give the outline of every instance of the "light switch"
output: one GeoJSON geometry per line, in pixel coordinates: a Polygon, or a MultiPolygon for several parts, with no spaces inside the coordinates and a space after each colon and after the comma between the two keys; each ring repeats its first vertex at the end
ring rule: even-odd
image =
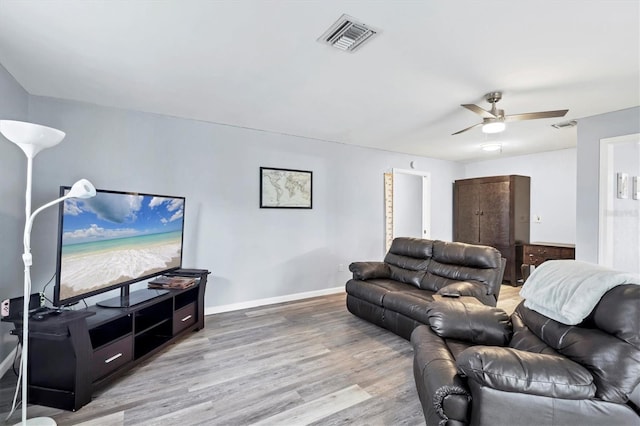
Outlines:
{"type": "Polygon", "coordinates": [[[622,199],[627,199],[629,195],[629,189],[628,191],[629,183],[629,175],[626,173],[617,173],[617,198],[622,199]]]}

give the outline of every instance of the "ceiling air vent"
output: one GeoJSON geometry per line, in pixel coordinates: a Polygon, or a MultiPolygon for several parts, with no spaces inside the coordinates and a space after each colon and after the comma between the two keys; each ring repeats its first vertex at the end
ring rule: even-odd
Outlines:
{"type": "Polygon", "coordinates": [[[577,121],[575,120],[571,120],[569,121],[553,124],[551,126],[557,129],[560,129],[573,127],[577,125],[577,121]]]}
{"type": "Polygon", "coordinates": [[[365,41],[369,40],[380,31],[357,21],[349,15],[343,14],[317,41],[327,44],[344,51],[354,52],[359,47],[363,45],[365,41]]]}

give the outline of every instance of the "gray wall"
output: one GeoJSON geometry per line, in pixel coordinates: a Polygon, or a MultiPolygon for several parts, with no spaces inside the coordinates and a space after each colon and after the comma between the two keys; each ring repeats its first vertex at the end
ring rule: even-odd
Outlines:
{"type": "Polygon", "coordinates": [[[623,110],[581,119],[578,125],[577,158],[577,194],[576,217],[576,258],[580,260],[597,263],[598,259],[599,198],[599,152],[601,139],[632,134],[640,132],[640,106],[623,110]]]}
{"type": "MultiPolygon", "coordinates": [[[[41,97],[30,97],[29,120],[64,130],[68,135],[59,146],[42,152],[34,171],[34,207],[58,196],[58,185],[67,185],[82,177],[88,178],[99,188],[186,196],[184,266],[211,269],[212,275],[206,298],[208,308],[343,286],[350,274],[337,266],[357,260],[379,260],[384,256],[383,173],[393,167],[405,168],[415,159],[418,169],[432,172],[432,238],[451,239],[451,182],[462,174],[462,166],[455,163],[227,126],[41,97]],[[259,170],[260,166],[313,170],[313,210],[259,209],[259,170]]],[[[57,221],[57,209],[51,209],[40,215],[33,229],[34,289],[49,279],[54,269],[57,221]]],[[[17,254],[16,246],[3,244],[3,250],[17,254]]]]}
{"type": "Polygon", "coordinates": [[[576,149],[565,149],[534,154],[504,158],[496,158],[484,161],[467,164],[465,168],[465,177],[470,178],[484,176],[518,174],[531,177],[531,212],[530,242],[539,242],[575,243],[576,223],[576,149]],[[541,222],[535,222],[535,216],[540,216],[541,222]]]}
{"type": "MultiPolygon", "coordinates": [[[[26,179],[26,157],[20,149],[0,136],[0,201],[0,245],[2,249],[0,253],[0,300],[13,297],[19,297],[22,293],[22,262],[21,258],[22,248],[22,231],[24,224],[24,203],[26,179]]],[[[28,95],[6,70],[0,64],[0,119],[26,120],[28,115],[28,95]]],[[[13,348],[17,339],[8,334],[12,327],[4,323],[0,323],[0,363],[13,348]]]]}

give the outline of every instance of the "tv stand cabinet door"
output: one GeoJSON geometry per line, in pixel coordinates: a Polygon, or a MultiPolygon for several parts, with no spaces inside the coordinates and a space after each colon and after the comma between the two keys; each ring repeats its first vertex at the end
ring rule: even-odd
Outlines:
{"type": "Polygon", "coordinates": [[[58,408],[66,410],[75,411],[91,401],[92,388],[91,371],[92,349],[85,318],[81,317],[65,324],[67,334],[61,337],[58,326],[51,335],[47,335],[47,326],[54,327],[57,319],[63,319],[61,314],[58,318],[50,318],[37,325],[42,331],[33,333],[30,339],[29,362],[29,392],[28,399],[30,403],[58,408]]]}

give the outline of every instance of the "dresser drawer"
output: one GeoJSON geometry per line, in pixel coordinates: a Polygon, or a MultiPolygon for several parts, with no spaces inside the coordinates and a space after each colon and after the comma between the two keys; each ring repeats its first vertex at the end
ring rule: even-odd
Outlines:
{"type": "Polygon", "coordinates": [[[545,261],[549,260],[566,259],[575,259],[575,249],[570,247],[547,246],[539,245],[527,245],[525,244],[523,248],[523,263],[530,265],[538,266],[545,261]]]}
{"type": "Polygon", "coordinates": [[[114,371],[121,366],[129,362],[133,359],[133,338],[131,334],[127,336],[107,345],[104,347],[95,351],[93,355],[93,379],[94,381],[101,378],[114,371]]]}
{"type": "Polygon", "coordinates": [[[193,302],[175,311],[173,317],[173,333],[174,335],[178,333],[192,325],[196,323],[196,304],[197,303],[193,302]]]}

